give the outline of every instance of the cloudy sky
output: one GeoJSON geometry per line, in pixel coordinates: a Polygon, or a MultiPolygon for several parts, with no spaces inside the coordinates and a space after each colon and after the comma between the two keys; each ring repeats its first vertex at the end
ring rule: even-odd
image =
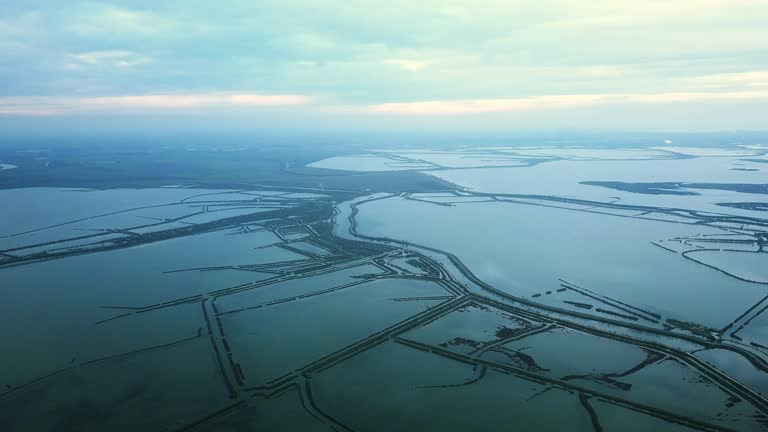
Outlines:
{"type": "Polygon", "coordinates": [[[415,127],[461,126],[522,128],[573,127],[642,130],[768,130],[768,0],[395,0],[121,1],[0,1],[0,125],[21,124],[29,126],[82,121],[128,122],[138,118],[167,119],[167,124],[179,126],[190,119],[237,119],[255,124],[415,127]]]}

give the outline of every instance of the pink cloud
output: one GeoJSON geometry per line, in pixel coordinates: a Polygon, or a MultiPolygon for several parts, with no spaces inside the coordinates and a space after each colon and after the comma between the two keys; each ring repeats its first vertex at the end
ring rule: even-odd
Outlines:
{"type": "Polygon", "coordinates": [[[115,111],[138,110],[155,110],[188,109],[234,107],[270,107],[304,105],[309,104],[313,101],[309,96],[301,95],[269,95],[246,93],[208,93],[200,94],[131,95],[125,96],[87,97],[0,97],[0,115],[61,115],[75,113],[111,110],[115,111]]]}
{"type": "Polygon", "coordinates": [[[593,94],[537,96],[518,98],[492,99],[478,99],[431,101],[403,102],[378,104],[369,106],[369,110],[376,113],[412,115],[437,115],[470,114],[548,110],[600,105],[617,104],[660,104],[690,102],[721,102],[768,99],[768,91],[743,91],[739,92],[700,93],[693,92],[687,93],[625,94],[593,94]]]}

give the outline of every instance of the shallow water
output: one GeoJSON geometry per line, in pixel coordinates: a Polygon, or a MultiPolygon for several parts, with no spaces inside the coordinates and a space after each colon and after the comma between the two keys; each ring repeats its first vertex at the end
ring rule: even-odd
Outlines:
{"type": "Polygon", "coordinates": [[[677,237],[718,231],[712,228],[664,222],[651,221],[537,206],[502,203],[470,203],[448,207],[400,198],[393,198],[361,205],[359,217],[359,229],[362,234],[399,239],[455,253],[482,280],[513,295],[528,298],[561,288],[561,279],[597,293],[664,316],[697,322],[716,328],[724,326],[765,295],[762,287],[740,281],[659,248],[650,242],[677,237]]]}
{"type": "MultiPolygon", "coordinates": [[[[468,187],[373,198],[333,192],[307,193],[309,189],[218,191],[177,188],[103,191],[40,189],[0,191],[1,202],[12,204],[0,226],[0,289],[0,334],[5,348],[0,367],[0,422],[9,430],[354,430],[577,430],[761,430],[768,420],[766,404],[751,391],[764,392],[768,358],[765,285],[740,279],[762,277],[762,194],[710,183],[761,183],[760,171],[736,171],[734,167],[763,170],[759,162],[742,161],[745,151],[658,149],[591,149],[571,147],[388,151],[369,156],[338,156],[351,169],[422,169],[468,187]],[[676,195],[646,193],[635,183],[671,182],[676,195]],[[527,196],[493,196],[474,192],[513,193],[527,196]],[[82,233],[99,233],[93,238],[72,239],[82,233]],[[83,208],[67,205],[82,198],[83,208]],[[11,238],[6,235],[45,228],[11,238]]],[[[764,149],[747,149],[757,159],[764,149]]]]}

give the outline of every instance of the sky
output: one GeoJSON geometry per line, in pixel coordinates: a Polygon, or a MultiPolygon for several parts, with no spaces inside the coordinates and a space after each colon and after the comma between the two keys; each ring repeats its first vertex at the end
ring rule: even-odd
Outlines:
{"type": "Polygon", "coordinates": [[[564,128],[697,131],[768,130],[768,0],[391,0],[127,1],[0,1],[0,128],[30,130],[58,127],[102,127],[152,124],[172,128],[202,125],[236,127],[312,128],[495,129],[564,128]]]}

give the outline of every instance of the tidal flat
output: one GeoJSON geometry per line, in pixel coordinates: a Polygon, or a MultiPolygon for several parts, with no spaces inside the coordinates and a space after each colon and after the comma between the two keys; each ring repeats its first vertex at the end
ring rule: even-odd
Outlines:
{"type": "MultiPolygon", "coordinates": [[[[9,204],[0,223],[0,333],[5,351],[0,361],[0,423],[8,430],[155,431],[290,430],[302,431],[465,430],[505,429],[512,424],[524,430],[615,431],[623,430],[710,431],[768,430],[768,294],[764,270],[768,224],[762,147],[709,148],[666,146],[652,148],[490,147],[354,151],[313,158],[302,167],[282,165],[256,182],[182,182],[131,188],[16,187],[0,190],[0,202],[9,204]]],[[[27,169],[21,164],[18,179],[1,179],[17,186],[27,169]]]]}

